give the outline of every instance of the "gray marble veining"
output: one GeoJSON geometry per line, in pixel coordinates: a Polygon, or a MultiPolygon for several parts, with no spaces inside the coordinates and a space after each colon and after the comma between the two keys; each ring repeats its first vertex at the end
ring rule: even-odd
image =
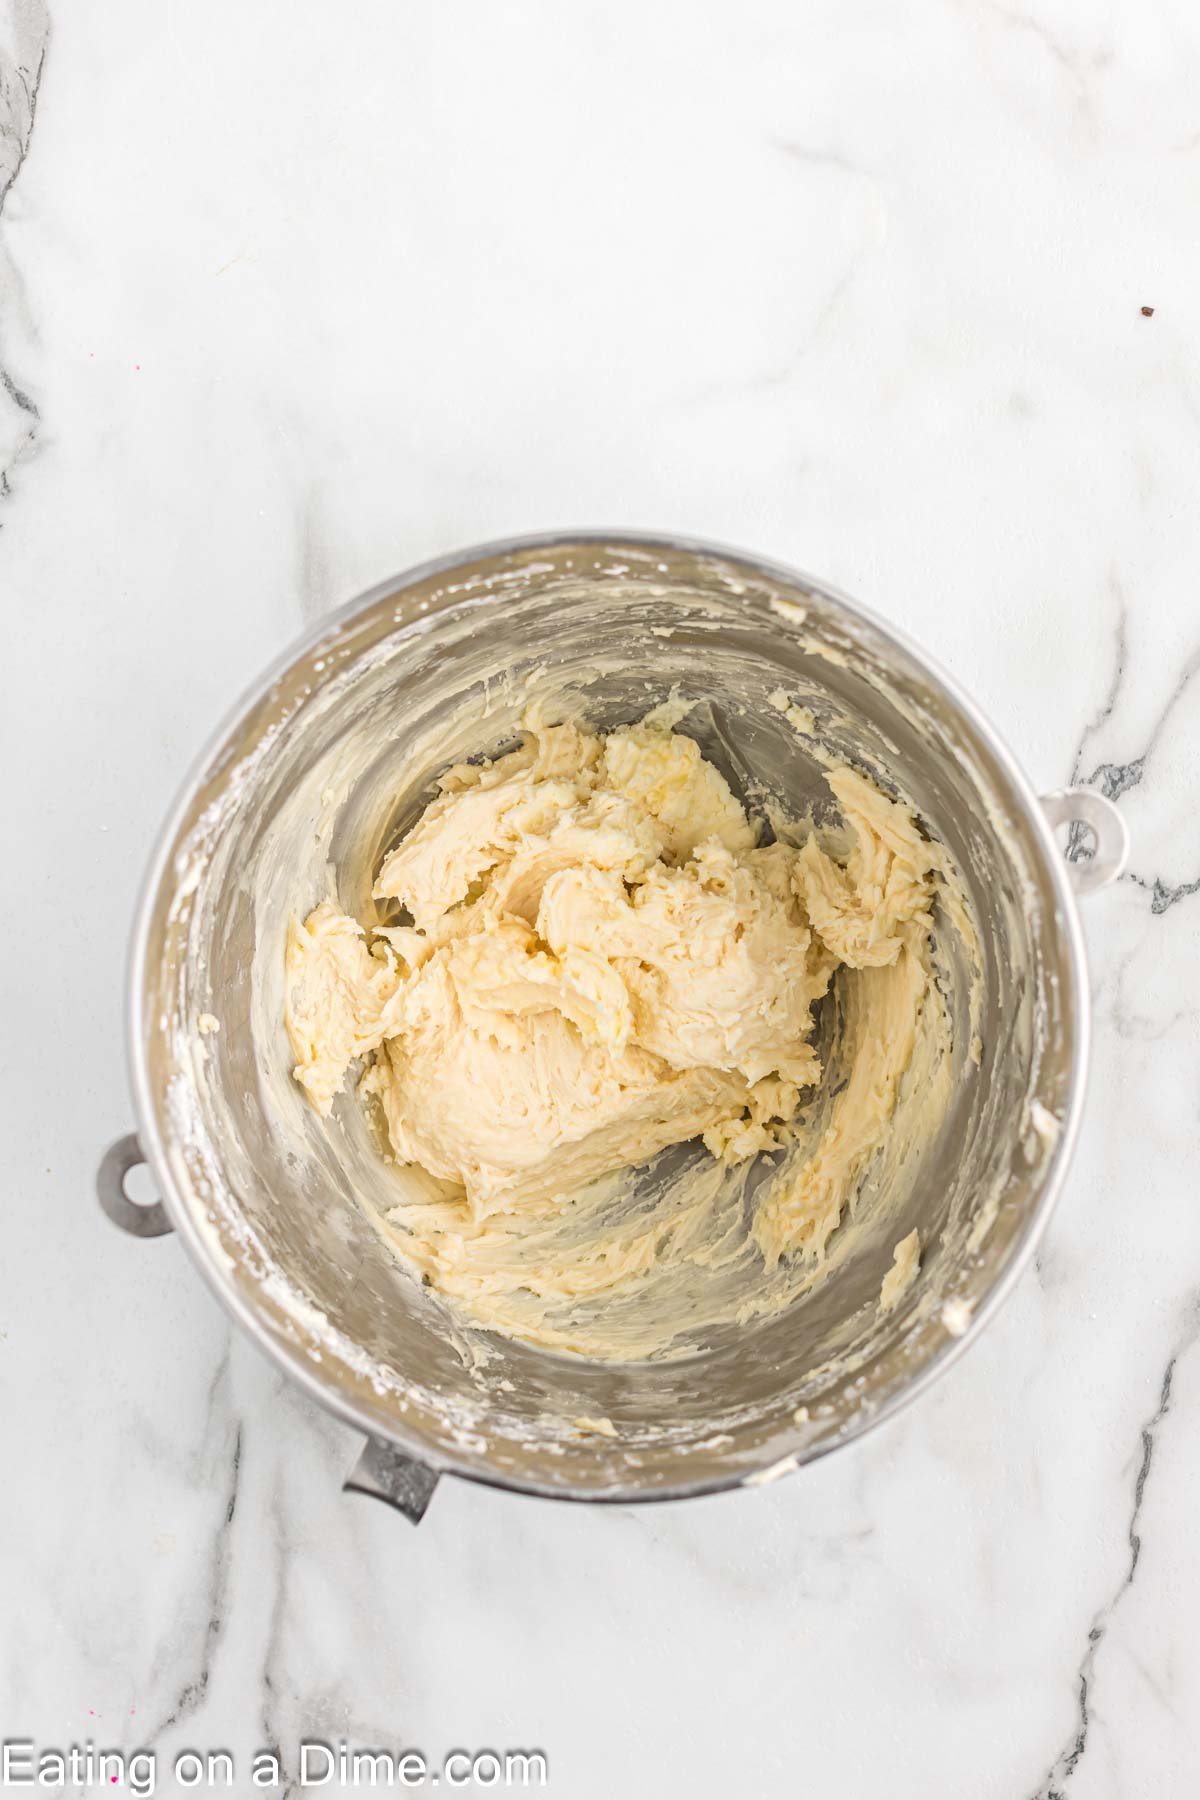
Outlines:
{"type": "Polygon", "coordinates": [[[1107,1800],[1190,1793],[1200,1775],[1197,1553],[1200,1068],[1200,617],[1195,496],[1200,478],[1200,19],[1168,0],[880,8],[862,0],[710,7],[364,5],[344,19],[312,1],[74,9],[0,0],[0,585],[6,625],[2,735],[10,864],[2,951],[6,1233],[0,1267],[0,1391],[11,1461],[0,1495],[0,1736],[156,1749],[162,1772],[182,1748],[279,1749],[279,1793],[296,1792],[304,1737],[389,1747],[542,1746],[557,1795],[604,1794],[1107,1800]],[[419,1532],[339,1490],[356,1443],[281,1382],[231,1330],[170,1239],[133,1245],[101,1219],[90,1192],[98,1152],[130,1125],[121,1050],[122,956],[144,856],[182,772],[224,706],[306,620],[422,556],[507,532],[588,523],[697,532],[817,569],[899,622],[978,696],[1043,789],[1086,778],[1120,801],[1134,834],[1131,874],[1087,907],[1096,1007],[1093,1082],[1079,1157],[1037,1264],[971,1355],[916,1408],[850,1453],[759,1492],[645,1511],[561,1508],[444,1482],[419,1532]]]}

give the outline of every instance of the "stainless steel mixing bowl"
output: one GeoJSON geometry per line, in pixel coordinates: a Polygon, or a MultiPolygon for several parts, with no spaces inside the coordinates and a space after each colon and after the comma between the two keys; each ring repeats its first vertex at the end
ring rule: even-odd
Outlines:
{"type": "Polygon", "coordinates": [[[114,1145],[100,1168],[100,1196],[111,1217],[141,1237],[174,1229],[230,1313],[306,1391],[368,1436],[349,1486],[380,1494],[418,1518],[440,1472],[552,1497],[619,1501],[686,1496],[769,1479],[855,1438],[917,1394],[982,1328],[1030,1255],[1062,1180],[1079,1121],[1088,1039],[1086,974],[1074,894],[1116,875],[1126,850],[1120,814],[1100,796],[1076,790],[1041,803],[973,704],[896,633],[817,580],[720,547],[628,535],[568,534],[481,547],[386,583],[320,625],[270,669],[216,735],[184,789],[152,861],[133,939],[128,1043],[139,1135],[114,1145]],[[466,752],[513,740],[530,678],[546,673],[585,690],[590,714],[601,726],[638,716],[674,687],[704,702],[686,725],[736,781],[750,775],[794,813],[829,805],[819,763],[768,696],[779,688],[808,708],[828,749],[900,786],[955,859],[979,927],[982,1067],[971,1067],[963,983],[951,993],[957,1080],[951,1114],[922,1161],[901,1216],[882,1219],[828,1279],[782,1315],[721,1333],[680,1359],[605,1366],[472,1332],[400,1266],[370,1220],[390,1177],[352,1095],[340,1103],[342,1142],[335,1146],[292,1083],[266,1080],[266,1067],[287,1068],[282,1022],[282,955],[287,916],[319,899],[332,866],[347,910],[367,915],[372,862],[416,814],[441,766],[466,752]],[[924,1248],[919,1281],[892,1314],[874,1305],[897,1238],[916,1225],[924,1248]],[[123,1178],[139,1160],[150,1162],[163,1199],[149,1208],[128,1199],[123,1178]],[[1069,861],[1053,827],[1090,838],[1092,858],[1069,861]],[[616,1438],[580,1433],[577,1420],[611,1419],[616,1438]]]}

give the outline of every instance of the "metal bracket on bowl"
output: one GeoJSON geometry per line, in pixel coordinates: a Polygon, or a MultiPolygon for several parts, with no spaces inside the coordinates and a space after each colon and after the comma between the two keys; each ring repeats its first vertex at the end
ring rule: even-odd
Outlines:
{"type": "Polygon", "coordinates": [[[1128,860],[1130,845],[1128,826],[1119,808],[1099,791],[1085,787],[1072,787],[1042,795],[1040,803],[1052,828],[1067,825],[1069,833],[1066,855],[1069,876],[1076,894],[1083,897],[1118,880],[1128,860]],[[1090,856],[1079,854],[1085,834],[1091,837],[1094,847],[1090,856]]]}
{"type": "Polygon", "coordinates": [[[131,1169],[145,1163],[146,1159],[136,1135],[128,1135],[114,1142],[104,1155],[96,1174],[96,1185],[99,1202],[107,1217],[129,1235],[142,1238],[158,1237],[173,1232],[173,1225],[161,1200],[143,1204],[131,1199],[125,1189],[125,1179],[131,1169]]]}
{"type": "Polygon", "coordinates": [[[415,1525],[421,1521],[440,1477],[439,1473],[404,1455],[392,1446],[374,1438],[368,1438],[354,1467],[343,1484],[343,1492],[362,1493],[386,1502],[415,1525]]]}
{"type": "MultiPolygon", "coordinates": [[[[343,1491],[363,1493],[387,1502],[415,1525],[421,1521],[440,1477],[438,1473],[379,1440],[368,1438],[354,1467],[343,1485],[343,1491]]],[[[134,1237],[151,1238],[171,1233],[174,1227],[161,1200],[138,1204],[126,1193],[124,1183],[129,1172],[147,1161],[136,1135],[130,1134],[111,1144],[97,1169],[96,1186],[99,1202],[108,1219],[134,1237]]]]}

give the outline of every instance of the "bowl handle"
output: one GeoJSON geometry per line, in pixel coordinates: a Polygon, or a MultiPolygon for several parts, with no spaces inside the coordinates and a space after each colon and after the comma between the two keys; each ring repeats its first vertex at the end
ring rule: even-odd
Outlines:
{"type": "Polygon", "coordinates": [[[440,1477],[439,1473],[380,1440],[368,1436],[356,1463],[343,1484],[343,1492],[362,1493],[386,1502],[416,1526],[421,1521],[440,1477]]]}
{"type": "Polygon", "coordinates": [[[173,1232],[173,1225],[161,1200],[140,1204],[132,1200],[125,1191],[124,1182],[130,1170],[144,1163],[146,1159],[136,1135],[130,1134],[114,1142],[105,1153],[97,1170],[96,1185],[99,1202],[107,1217],[128,1234],[142,1238],[158,1237],[173,1232]]]}
{"type": "Polygon", "coordinates": [[[1041,805],[1051,827],[1068,826],[1066,854],[1069,875],[1076,894],[1083,897],[1116,881],[1126,865],[1130,846],[1128,826],[1119,808],[1106,796],[1095,789],[1079,786],[1055,791],[1041,796],[1041,805]],[[1087,833],[1094,845],[1091,857],[1080,855],[1087,833]]]}
{"type": "MultiPolygon", "coordinates": [[[[363,1493],[384,1500],[416,1525],[422,1519],[440,1474],[377,1439],[368,1438],[355,1466],[343,1485],[343,1491],[363,1493]]],[[[97,1199],[108,1218],[125,1232],[139,1238],[152,1238],[173,1232],[172,1223],[160,1199],[146,1205],[133,1201],[125,1191],[124,1182],[129,1171],[147,1161],[136,1135],[130,1134],[112,1143],[102,1159],[96,1174],[97,1199]]]]}

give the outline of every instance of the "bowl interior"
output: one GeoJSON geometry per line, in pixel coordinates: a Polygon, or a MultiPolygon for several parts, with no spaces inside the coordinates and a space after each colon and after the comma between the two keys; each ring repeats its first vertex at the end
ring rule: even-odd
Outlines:
{"type": "MultiPolygon", "coordinates": [[[[300,648],[228,726],[183,802],[152,876],[135,964],[134,1064],[143,1132],[180,1230],[228,1302],[290,1368],[347,1416],[439,1466],[547,1492],[599,1495],[694,1492],[807,1458],[859,1431],[922,1381],[1011,1274],[1063,1152],[1077,1084],[1078,991],[1063,893],[1019,782],[980,726],[919,660],[875,623],[809,580],[700,548],[573,538],[488,552],[383,589],[300,648]],[[396,1195],[364,1111],[350,1093],[323,1126],[292,1081],[282,1020],[286,922],[334,889],[344,909],[369,920],[374,867],[450,761],[513,743],[531,696],[582,708],[600,728],[635,719],[674,690],[698,703],[683,724],[768,822],[774,809],[824,819],[834,810],[813,744],[769,699],[779,689],[810,713],[821,745],[904,795],[955,860],[978,932],[978,974],[946,919],[939,920],[940,975],[954,1026],[954,1096],[939,1133],[914,1162],[873,1172],[846,1245],[835,1234],[827,1277],[778,1317],[708,1332],[670,1359],[603,1365],[475,1331],[401,1267],[374,1220],[396,1195]],[[875,1306],[895,1242],[916,1226],[922,1235],[922,1274],[892,1314],[875,1306]],[[978,981],[979,1068],[970,1060],[972,978],[978,981]],[[607,1417],[617,1438],[581,1435],[576,1420],[607,1417]],[[214,1035],[196,1028],[204,1012],[221,1022],[214,1035]]],[[[668,1192],[683,1149],[667,1153],[644,1176],[648,1201],[668,1192]]]]}

